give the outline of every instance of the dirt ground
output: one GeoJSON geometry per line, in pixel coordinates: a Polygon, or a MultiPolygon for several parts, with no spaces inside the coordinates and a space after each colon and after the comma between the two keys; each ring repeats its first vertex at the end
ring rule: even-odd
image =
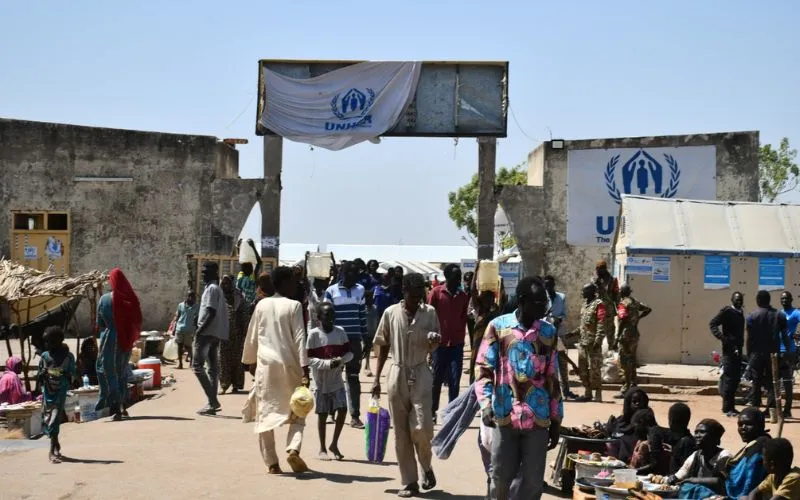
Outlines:
{"type": "MultiPolygon", "coordinates": [[[[63,424],[61,435],[63,453],[71,460],[55,465],[48,463],[46,439],[23,443],[29,448],[20,450],[21,443],[0,442],[0,499],[45,499],[248,498],[327,499],[340,494],[354,500],[380,497],[391,498],[398,488],[398,475],[391,436],[385,465],[368,464],[365,460],[363,432],[345,427],[340,447],[346,458],[343,462],[322,462],[315,459],[318,450],[317,417],[309,416],[304,439],[303,455],[313,472],[299,476],[267,476],[252,426],[241,422],[240,413],[245,395],[222,395],[223,410],[217,417],[199,417],[194,411],[204,404],[202,392],[191,371],[164,367],[163,374],[173,373],[179,382],[172,387],[151,393],[151,398],[132,407],[130,421],[112,422],[107,419],[83,424],[63,424]]],[[[448,461],[433,460],[440,485],[424,497],[436,499],[481,499],[485,492],[485,476],[476,444],[478,424],[477,418],[448,461]]],[[[722,444],[733,451],[741,447],[734,421],[719,415],[720,401],[716,396],[673,395],[654,395],[652,404],[660,424],[667,424],[667,408],[676,401],[685,401],[693,410],[692,422],[704,418],[718,418],[727,428],[722,444]]],[[[608,392],[603,395],[609,402],[601,404],[566,403],[564,424],[570,426],[602,420],[620,412],[622,403],[608,392]]],[[[783,434],[795,443],[800,442],[800,421],[788,421],[783,434]]],[[[371,379],[362,376],[364,409],[371,379]]],[[[278,442],[283,443],[285,434],[278,430],[278,442]]],[[[552,498],[556,491],[551,489],[544,496],[552,498]]]]}

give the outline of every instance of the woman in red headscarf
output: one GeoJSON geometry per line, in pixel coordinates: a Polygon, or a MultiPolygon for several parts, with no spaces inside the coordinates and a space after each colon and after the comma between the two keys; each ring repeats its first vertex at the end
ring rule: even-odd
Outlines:
{"type": "Polygon", "coordinates": [[[139,299],[121,269],[113,269],[108,277],[112,291],[103,295],[98,303],[97,322],[100,331],[100,344],[96,367],[100,389],[99,400],[95,410],[108,409],[115,420],[121,420],[123,416],[127,417],[126,405],[127,397],[127,377],[126,373],[132,349],[140,334],[142,317],[139,299]]]}

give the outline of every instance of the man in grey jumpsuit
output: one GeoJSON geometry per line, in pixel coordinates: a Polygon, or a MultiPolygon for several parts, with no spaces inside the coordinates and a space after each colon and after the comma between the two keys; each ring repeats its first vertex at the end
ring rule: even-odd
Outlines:
{"type": "Polygon", "coordinates": [[[394,361],[387,375],[388,408],[391,414],[394,426],[396,452],[403,487],[398,493],[398,497],[405,498],[417,495],[421,489],[418,482],[417,459],[423,475],[422,489],[429,490],[436,486],[436,479],[431,466],[432,453],[431,446],[433,435],[432,404],[433,376],[427,362],[428,355],[438,347],[441,339],[437,314],[434,308],[424,303],[425,295],[425,281],[421,274],[413,273],[403,277],[403,300],[398,304],[389,307],[382,315],[373,344],[378,347],[377,369],[372,390],[372,396],[379,399],[381,391],[380,377],[390,351],[394,361]]]}

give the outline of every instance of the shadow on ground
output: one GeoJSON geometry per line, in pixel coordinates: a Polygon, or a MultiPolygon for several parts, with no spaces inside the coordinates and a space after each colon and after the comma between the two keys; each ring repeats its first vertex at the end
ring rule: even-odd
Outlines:
{"type": "Polygon", "coordinates": [[[306,481],[322,479],[326,480],[329,482],[340,484],[363,483],[372,483],[387,482],[392,480],[392,478],[386,477],[367,476],[361,475],[353,475],[333,473],[325,473],[314,471],[310,471],[307,473],[296,476],[297,479],[306,481]]]}

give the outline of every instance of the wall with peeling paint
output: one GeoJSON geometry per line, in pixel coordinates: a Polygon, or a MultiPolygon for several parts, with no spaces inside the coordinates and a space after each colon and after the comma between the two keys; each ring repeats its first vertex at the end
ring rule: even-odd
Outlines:
{"type": "Polygon", "coordinates": [[[553,274],[558,282],[558,288],[566,293],[568,298],[568,328],[575,328],[580,307],[580,290],[583,284],[591,279],[596,261],[611,258],[611,247],[583,247],[566,244],[567,210],[567,157],[570,149],[647,148],[716,145],[717,200],[758,201],[758,160],[759,132],[734,132],[712,134],[565,141],[562,149],[553,149],[550,142],[544,143],[530,154],[528,160],[528,186],[504,187],[498,194],[498,201],[505,211],[519,246],[526,274],[533,275],[553,274]]]}
{"type": "MultiPolygon", "coordinates": [[[[121,267],[141,298],[145,329],[165,329],[186,288],[186,253],[229,253],[252,207],[263,191],[263,180],[238,180],[238,151],[212,137],[171,134],[78,126],[17,120],[0,119],[0,254],[10,256],[10,210],[69,210],[71,214],[71,271],[75,273],[121,267]],[[99,177],[132,177],[132,182],[82,182],[73,180],[76,176],[99,177]]],[[[83,332],[89,327],[85,324],[78,324],[83,332]]]]}

